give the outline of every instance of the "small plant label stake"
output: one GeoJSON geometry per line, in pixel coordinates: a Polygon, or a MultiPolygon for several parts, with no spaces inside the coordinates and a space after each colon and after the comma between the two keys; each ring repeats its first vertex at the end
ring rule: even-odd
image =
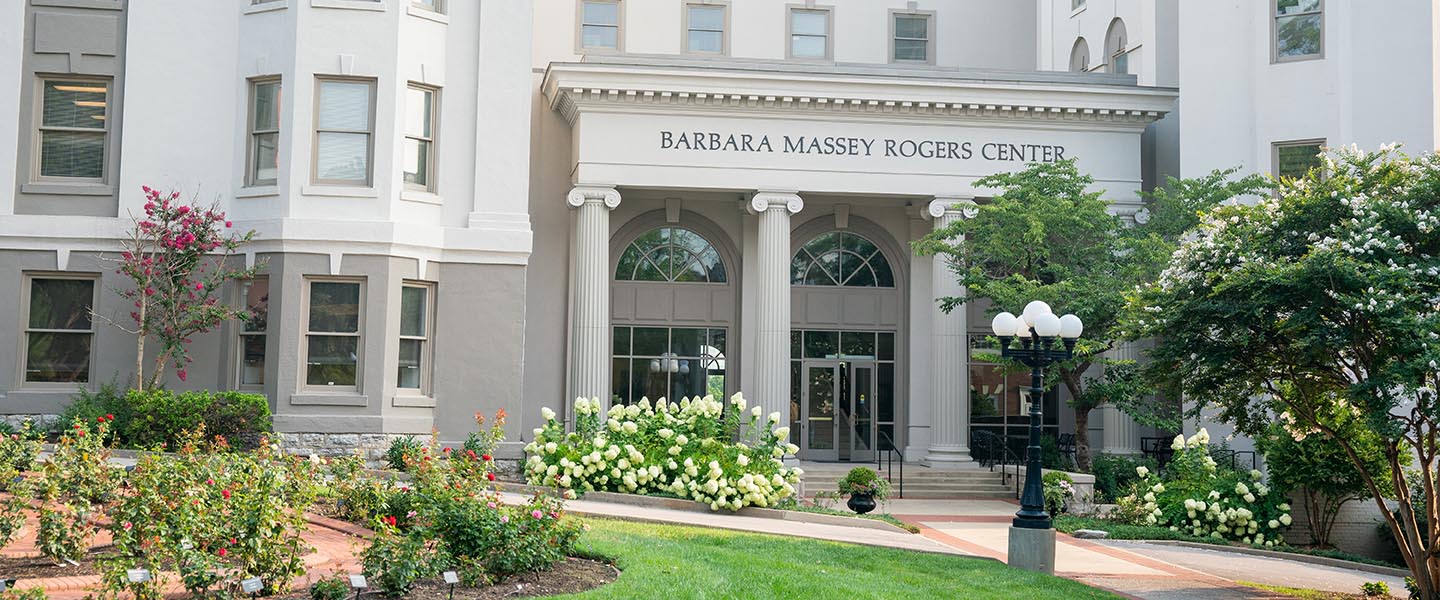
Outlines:
{"type": "Polygon", "coordinates": [[[263,582],[261,577],[251,577],[240,581],[240,585],[242,593],[249,594],[253,597],[257,597],[263,588],[263,582]]]}
{"type": "Polygon", "coordinates": [[[128,569],[126,571],[128,582],[133,583],[143,583],[151,580],[151,572],[147,569],[128,569]]]}
{"type": "Polygon", "coordinates": [[[444,582],[449,585],[448,599],[453,600],[454,587],[459,581],[458,574],[454,571],[446,571],[442,574],[444,582]]]}
{"type": "Polygon", "coordinates": [[[5,592],[9,587],[9,580],[4,579],[0,577],[0,593],[5,592]]]}
{"type": "Polygon", "coordinates": [[[362,574],[352,574],[348,576],[351,587],[356,591],[355,599],[358,600],[361,594],[368,586],[365,576],[362,574]]]}

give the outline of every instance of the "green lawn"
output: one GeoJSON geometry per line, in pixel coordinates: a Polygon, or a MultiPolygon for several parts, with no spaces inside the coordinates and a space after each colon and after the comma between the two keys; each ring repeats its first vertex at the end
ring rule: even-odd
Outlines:
{"type": "MultiPolygon", "coordinates": [[[[1210,537],[1199,537],[1161,527],[1127,525],[1101,519],[1076,517],[1067,515],[1060,515],[1054,519],[1053,526],[1058,531],[1071,534],[1080,529],[1089,529],[1105,531],[1109,533],[1108,539],[1125,540],[1168,540],[1183,541],[1215,545],[1249,547],[1241,544],[1218,540],[1210,537]]],[[[1406,568],[1404,566],[1336,550],[1307,548],[1282,545],[1263,549],[1272,551],[1317,556],[1392,568],[1406,568]]]]}
{"type": "Polygon", "coordinates": [[[1116,598],[1110,594],[1072,581],[1014,569],[994,561],[804,539],[701,528],[589,519],[592,528],[579,542],[579,551],[594,556],[613,557],[622,573],[617,582],[589,592],[565,597],[578,599],[803,598],[819,599],[990,598],[1064,599],[1116,598]]]}

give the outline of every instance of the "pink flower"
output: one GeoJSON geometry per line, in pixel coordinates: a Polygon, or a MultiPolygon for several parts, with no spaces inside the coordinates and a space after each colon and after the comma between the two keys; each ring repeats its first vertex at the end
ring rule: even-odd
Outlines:
{"type": "Polygon", "coordinates": [[[195,290],[199,291],[203,290],[204,286],[203,282],[198,282],[194,285],[195,290]]]}
{"type": "Polygon", "coordinates": [[[127,531],[131,530],[133,526],[132,522],[126,521],[123,524],[123,529],[127,531]]]}
{"type": "Polygon", "coordinates": [[[223,489],[221,493],[223,498],[228,499],[230,498],[232,494],[230,490],[228,489],[223,489]]]}
{"type": "Polygon", "coordinates": [[[508,523],[509,519],[508,515],[502,515],[501,519],[500,519],[502,523],[508,523]]]}
{"type": "MultiPolygon", "coordinates": [[[[178,377],[182,382],[187,380],[187,372],[185,369],[181,369],[176,372],[178,377]]],[[[228,498],[228,490],[226,495],[228,498]]]]}
{"type": "Polygon", "coordinates": [[[227,220],[226,222],[225,220],[225,227],[228,228],[232,227],[232,222],[227,220]]]}
{"type": "Polygon", "coordinates": [[[228,553],[227,549],[223,548],[222,548],[218,550],[218,555],[221,557],[225,557],[228,553]]]}
{"type": "Polygon", "coordinates": [[[411,510],[406,515],[407,519],[412,519],[417,516],[418,512],[411,510]]]}
{"type": "Polygon", "coordinates": [[[532,517],[536,519],[540,519],[543,518],[543,512],[537,509],[532,511],[532,517]]]}
{"type": "Polygon", "coordinates": [[[498,505],[494,502],[487,502],[487,507],[491,509],[496,509],[498,505]]]}

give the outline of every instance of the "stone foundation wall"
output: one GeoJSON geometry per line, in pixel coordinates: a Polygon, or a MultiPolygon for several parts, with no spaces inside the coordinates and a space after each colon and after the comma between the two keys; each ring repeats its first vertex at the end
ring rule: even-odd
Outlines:
{"type": "MultiPolygon", "coordinates": [[[[1331,531],[1331,543],[1338,549],[1351,553],[1378,559],[1395,559],[1393,545],[1383,540],[1376,527],[1384,521],[1384,517],[1373,499],[1367,498],[1362,500],[1352,500],[1341,507],[1331,531]]],[[[1286,541],[1292,544],[1306,544],[1311,542],[1306,523],[1305,507],[1299,492],[1290,494],[1290,503],[1292,507],[1292,524],[1285,533],[1286,541]]],[[[1397,506],[1394,501],[1386,501],[1392,510],[1397,506]]]]}
{"type": "Polygon", "coordinates": [[[279,442],[284,450],[290,453],[303,456],[316,455],[323,457],[345,456],[359,452],[372,467],[383,465],[385,454],[394,440],[411,436],[403,434],[363,433],[279,433],[279,442]]]}
{"type": "Polygon", "coordinates": [[[45,413],[43,414],[17,414],[3,415],[3,421],[12,428],[18,431],[23,425],[28,420],[32,422],[32,429],[41,432],[46,432],[53,428],[58,428],[60,418],[60,414],[53,414],[45,413]]]}

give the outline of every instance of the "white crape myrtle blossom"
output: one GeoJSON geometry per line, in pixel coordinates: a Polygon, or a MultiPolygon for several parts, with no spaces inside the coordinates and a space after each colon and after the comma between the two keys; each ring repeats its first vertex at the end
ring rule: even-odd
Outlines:
{"type": "Polygon", "coordinates": [[[684,398],[677,402],[644,399],[632,405],[615,405],[604,411],[598,399],[576,399],[574,432],[553,419],[553,412],[526,447],[524,470],[530,483],[583,492],[606,491],[641,494],[664,494],[689,498],[710,506],[712,510],[737,510],[746,506],[772,506],[794,496],[801,469],[786,467],[784,460],[799,449],[788,442],[788,428],[771,429],[780,420],[777,414],[762,422],[763,410],[748,410],[745,398],[738,393],[726,403],[708,397],[684,398]]]}

